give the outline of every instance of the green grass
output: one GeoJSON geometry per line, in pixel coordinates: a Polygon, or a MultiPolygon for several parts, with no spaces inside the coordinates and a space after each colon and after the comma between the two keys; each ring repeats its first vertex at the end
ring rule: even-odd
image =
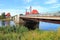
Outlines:
{"type": "Polygon", "coordinates": [[[37,29],[35,30],[29,30],[25,27],[20,25],[21,26],[18,26],[14,27],[16,26],[10,27],[11,26],[4,27],[0,27],[0,40],[60,40],[60,29],[59,29],[56,31],[45,31],[37,29]]]}

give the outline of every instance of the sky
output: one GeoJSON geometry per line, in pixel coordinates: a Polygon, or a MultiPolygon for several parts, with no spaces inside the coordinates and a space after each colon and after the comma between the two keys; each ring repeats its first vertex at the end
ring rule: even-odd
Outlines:
{"type": "Polygon", "coordinates": [[[10,12],[12,16],[20,14],[25,14],[26,9],[28,9],[29,12],[29,8],[31,5],[32,9],[34,9],[38,10],[39,13],[49,12],[53,12],[60,11],[60,0],[0,0],[0,14],[3,12],[7,13],[10,12]]]}

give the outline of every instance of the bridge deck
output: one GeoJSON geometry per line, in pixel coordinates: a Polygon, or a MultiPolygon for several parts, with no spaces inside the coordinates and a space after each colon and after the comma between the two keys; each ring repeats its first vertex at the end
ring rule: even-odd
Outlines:
{"type": "Polygon", "coordinates": [[[60,16],[19,16],[22,18],[30,18],[41,19],[49,19],[56,20],[60,20],[60,16]]]}

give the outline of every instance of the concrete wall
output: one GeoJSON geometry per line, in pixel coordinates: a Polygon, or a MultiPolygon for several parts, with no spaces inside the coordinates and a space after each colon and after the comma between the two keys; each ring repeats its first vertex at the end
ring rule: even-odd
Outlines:
{"type": "Polygon", "coordinates": [[[15,15],[14,17],[13,15],[13,20],[15,23],[19,23],[19,15],[15,15]]]}

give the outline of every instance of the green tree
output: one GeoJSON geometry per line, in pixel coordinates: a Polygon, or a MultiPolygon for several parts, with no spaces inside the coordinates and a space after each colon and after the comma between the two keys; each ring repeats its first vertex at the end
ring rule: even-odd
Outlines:
{"type": "Polygon", "coordinates": [[[2,19],[2,16],[0,14],[0,19],[2,19]]]}
{"type": "Polygon", "coordinates": [[[20,14],[21,17],[23,14],[20,14]]]}
{"type": "Polygon", "coordinates": [[[5,13],[4,11],[1,16],[2,16],[2,19],[5,19],[6,18],[5,13]]]}

